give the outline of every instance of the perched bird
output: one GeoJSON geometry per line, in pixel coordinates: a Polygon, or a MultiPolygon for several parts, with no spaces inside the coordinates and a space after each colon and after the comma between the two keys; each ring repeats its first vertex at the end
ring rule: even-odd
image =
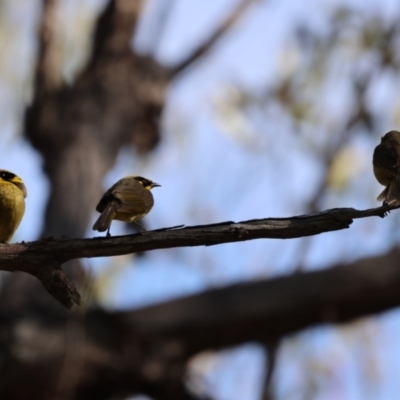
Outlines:
{"type": "Polygon", "coordinates": [[[377,198],[378,201],[382,201],[386,204],[391,205],[400,205],[400,132],[394,130],[387,133],[381,138],[381,142],[375,149],[373,155],[373,168],[374,174],[379,183],[386,187],[377,198]]]}
{"type": "Polygon", "coordinates": [[[134,222],[142,232],[145,229],[135,221],[144,217],[150,211],[153,206],[154,202],[153,196],[150,190],[155,187],[162,186],[150,180],[139,176],[128,176],[118,181],[109,189],[105,193],[96,207],[96,211],[100,212],[101,214],[93,226],[93,230],[102,232],[107,230],[107,236],[110,236],[110,227],[113,219],[128,222],[134,222]]]}
{"type": "Polygon", "coordinates": [[[18,227],[21,221],[25,211],[25,198],[27,195],[27,191],[22,179],[10,171],[4,170],[0,170],[0,243],[8,243],[11,239],[14,233],[18,227]]]}

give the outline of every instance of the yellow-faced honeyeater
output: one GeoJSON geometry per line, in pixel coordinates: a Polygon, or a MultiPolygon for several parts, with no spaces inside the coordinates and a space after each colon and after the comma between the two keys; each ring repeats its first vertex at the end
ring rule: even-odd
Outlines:
{"type": "Polygon", "coordinates": [[[25,198],[27,195],[27,191],[22,179],[10,171],[4,170],[0,170],[0,243],[8,243],[11,239],[14,233],[18,227],[21,221],[25,211],[25,198]]]}
{"type": "Polygon", "coordinates": [[[387,204],[392,205],[400,205],[400,132],[394,130],[385,134],[381,139],[381,143],[375,148],[373,156],[373,168],[374,174],[379,183],[386,187],[377,198],[378,201],[382,201],[387,204]]]}
{"type": "Polygon", "coordinates": [[[128,176],[118,181],[109,189],[105,193],[102,197],[96,208],[101,214],[93,226],[93,230],[102,232],[107,230],[107,236],[111,235],[109,233],[112,220],[116,220],[135,223],[142,232],[145,229],[135,222],[144,217],[150,211],[153,206],[154,202],[153,196],[150,190],[155,187],[162,186],[150,180],[139,176],[128,176]]]}

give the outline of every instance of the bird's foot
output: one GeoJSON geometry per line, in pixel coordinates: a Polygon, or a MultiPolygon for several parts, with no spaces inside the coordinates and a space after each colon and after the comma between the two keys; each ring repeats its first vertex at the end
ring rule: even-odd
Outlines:
{"type": "Polygon", "coordinates": [[[386,208],[383,211],[383,217],[386,217],[390,212],[390,205],[385,199],[382,204],[382,207],[386,208]]]}

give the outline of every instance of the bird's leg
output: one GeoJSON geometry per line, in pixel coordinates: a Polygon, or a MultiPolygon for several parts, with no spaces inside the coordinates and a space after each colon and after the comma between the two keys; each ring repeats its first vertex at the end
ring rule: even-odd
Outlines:
{"type": "Polygon", "coordinates": [[[111,237],[110,230],[110,226],[107,230],[106,238],[107,237],[111,237]]]}

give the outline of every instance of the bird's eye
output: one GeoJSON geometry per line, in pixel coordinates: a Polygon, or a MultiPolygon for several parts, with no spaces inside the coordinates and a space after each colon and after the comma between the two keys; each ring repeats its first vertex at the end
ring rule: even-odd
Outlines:
{"type": "Polygon", "coordinates": [[[142,184],[142,186],[146,187],[147,183],[146,181],[148,181],[145,178],[139,177],[134,178],[141,184],[142,184]]]}
{"type": "Polygon", "coordinates": [[[0,177],[5,180],[10,181],[14,178],[15,178],[15,174],[5,171],[3,171],[0,173],[0,177]]]}

